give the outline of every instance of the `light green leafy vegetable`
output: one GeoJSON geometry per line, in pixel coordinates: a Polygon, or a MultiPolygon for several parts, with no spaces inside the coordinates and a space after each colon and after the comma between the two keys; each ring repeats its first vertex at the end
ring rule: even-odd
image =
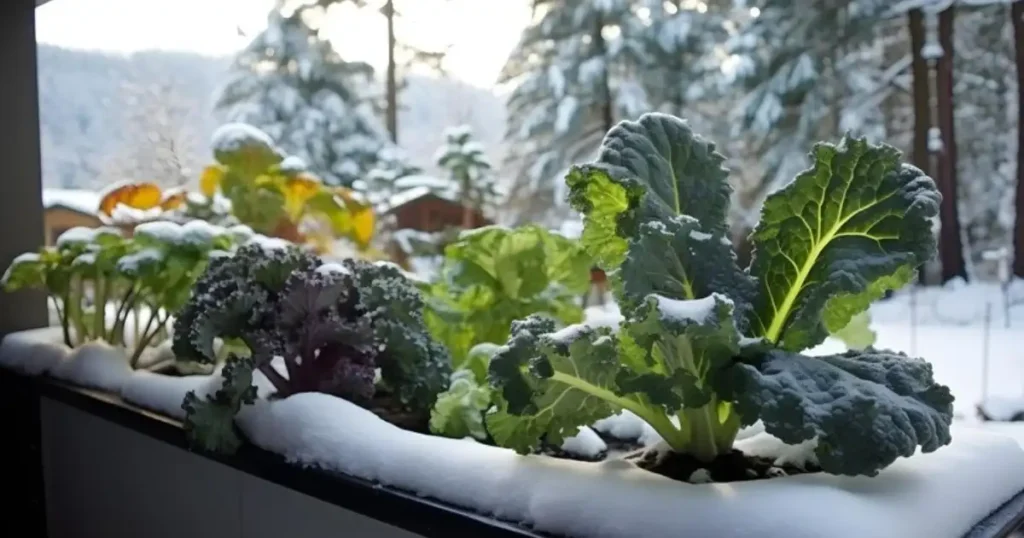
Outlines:
{"type": "Polygon", "coordinates": [[[582,311],[578,304],[579,297],[589,288],[591,259],[578,243],[537,226],[526,226],[513,230],[497,227],[487,227],[463,233],[460,239],[447,248],[440,281],[429,288],[425,317],[433,335],[451,349],[456,368],[461,368],[470,348],[481,343],[500,343],[507,339],[512,321],[541,311],[565,323],[573,323],[582,320],[582,311]]]}

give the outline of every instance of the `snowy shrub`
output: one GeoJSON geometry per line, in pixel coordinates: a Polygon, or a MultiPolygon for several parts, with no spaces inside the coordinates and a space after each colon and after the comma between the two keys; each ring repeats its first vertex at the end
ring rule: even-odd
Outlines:
{"type": "Polygon", "coordinates": [[[191,300],[181,309],[175,324],[173,351],[179,359],[210,363],[217,361],[214,339],[241,342],[241,352],[230,356],[223,371],[224,383],[220,391],[204,400],[190,392],[183,405],[187,413],[185,426],[192,442],[208,450],[233,452],[240,442],[234,432],[233,418],[243,403],[251,403],[256,396],[251,377],[257,369],[273,384],[278,399],[302,392],[324,392],[367,407],[383,393],[390,395],[398,408],[421,417],[425,427],[427,413],[447,381],[451,361],[447,350],[429,337],[421,315],[422,300],[416,288],[392,266],[353,260],[325,264],[320,258],[293,245],[270,245],[257,243],[241,247],[234,255],[216,258],[197,283],[191,300]],[[276,356],[283,358],[284,372],[277,370],[272,362],[276,356]]]}
{"type": "Polygon", "coordinates": [[[936,245],[929,227],[941,200],[933,181],[914,167],[900,163],[897,149],[846,136],[837,144],[818,143],[811,152],[812,166],[766,199],[753,238],[752,264],[741,270],[731,247],[726,220],[731,194],[722,155],[677,117],[648,113],[635,122],[622,122],[606,135],[596,162],[573,168],[567,177],[571,204],[584,215],[583,245],[612,276],[616,297],[625,318],[617,330],[576,325],[557,330],[554,321],[536,314],[513,324],[510,337],[489,362],[489,380],[496,392],[497,409],[485,416],[487,430],[496,442],[526,454],[543,442],[558,444],[583,426],[627,409],[654,427],[675,454],[710,462],[730,452],[740,427],[762,421],[766,430],[788,444],[812,442],[822,470],[833,474],[874,475],[899,457],[935,450],[949,443],[953,398],[948,388],[934,382],[930,363],[895,352],[868,349],[818,358],[801,354],[847,324],[887,291],[910,283],[917,267],[935,255],[936,245]]]}
{"type": "Polygon", "coordinates": [[[286,156],[265,133],[248,124],[230,123],[219,128],[213,135],[213,149],[217,163],[204,169],[199,188],[208,199],[223,195],[230,203],[235,218],[262,234],[279,237],[298,243],[310,242],[325,250],[329,250],[329,242],[336,237],[347,238],[361,248],[367,247],[374,236],[375,216],[368,204],[358,198],[354,192],[346,188],[328,186],[306,169],[306,163],[294,156],[286,156]]]}

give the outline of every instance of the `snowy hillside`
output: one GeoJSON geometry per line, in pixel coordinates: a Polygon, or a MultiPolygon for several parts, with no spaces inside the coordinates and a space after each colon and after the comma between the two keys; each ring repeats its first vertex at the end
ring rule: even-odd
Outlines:
{"type": "MultiPolygon", "coordinates": [[[[209,57],[196,54],[156,51],[142,52],[127,56],[41,45],[39,49],[39,82],[44,184],[48,187],[71,188],[96,188],[106,184],[122,170],[131,169],[132,154],[145,150],[143,141],[155,133],[145,133],[141,118],[158,116],[151,107],[164,108],[165,95],[135,102],[126,98],[140,88],[165,87],[172,98],[176,117],[184,110],[189,118],[171,125],[176,134],[184,134],[193,141],[186,159],[190,168],[201,165],[207,157],[206,141],[218,125],[212,111],[212,96],[222,80],[231,59],[209,57]]],[[[444,129],[455,124],[469,124],[496,162],[500,162],[505,113],[502,99],[490,91],[454,81],[412,76],[401,99],[403,108],[399,117],[400,142],[417,164],[431,171],[433,153],[442,142],[444,129]]]]}

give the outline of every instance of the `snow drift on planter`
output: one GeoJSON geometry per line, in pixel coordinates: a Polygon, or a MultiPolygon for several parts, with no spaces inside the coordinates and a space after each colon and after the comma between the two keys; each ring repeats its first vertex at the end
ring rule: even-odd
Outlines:
{"type": "Polygon", "coordinates": [[[899,460],[873,478],[812,474],[738,483],[693,485],[676,482],[641,470],[622,460],[593,463],[558,460],[541,456],[520,456],[510,450],[405,431],[344,400],[323,394],[308,393],[273,402],[260,402],[237,418],[240,426],[250,441],[295,463],[340,472],[432,497],[504,520],[528,524],[541,531],[579,538],[634,538],[638,536],[703,536],[760,538],[764,536],[858,538],[869,536],[932,537],[960,537],[990,512],[1024,488],[1024,452],[1012,439],[967,429],[956,429],[955,441],[943,450],[899,460]]]}

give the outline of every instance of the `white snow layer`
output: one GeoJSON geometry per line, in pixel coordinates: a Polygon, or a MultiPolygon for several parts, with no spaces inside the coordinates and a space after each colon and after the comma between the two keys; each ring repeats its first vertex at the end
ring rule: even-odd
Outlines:
{"type": "MultiPolygon", "coordinates": [[[[218,367],[211,375],[169,376],[142,370],[136,371],[126,379],[120,389],[120,395],[124,400],[149,410],[162,413],[180,420],[184,419],[185,414],[181,406],[186,394],[191,391],[195,391],[198,397],[203,398],[214,393],[221,388],[223,381],[221,375],[222,365],[218,367]]],[[[257,371],[252,375],[258,398],[265,398],[274,392],[273,386],[261,371],[257,371]]],[[[271,363],[282,375],[286,375],[285,367],[282,359],[278,358],[271,363]]]]}
{"type": "Polygon", "coordinates": [[[571,537],[602,538],[633,538],[639,536],[705,536],[759,538],[764,536],[861,538],[867,536],[958,537],[1024,487],[1024,451],[1010,438],[967,428],[954,428],[954,443],[933,453],[900,460],[875,477],[841,477],[817,473],[738,483],[693,485],[678,482],[641,470],[622,460],[591,463],[518,455],[507,449],[407,432],[346,401],[325,394],[307,393],[272,402],[261,401],[239,417],[238,424],[254,444],[285,456],[290,462],[342,472],[445,501],[501,519],[528,524],[539,530],[571,537]]]}
{"type": "Polygon", "coordinates": [[[68,357],[70,350],[63,342],[62,330],[58,327],[46,327],[35,329],[12,333],[5,336],[0,344],[0,366],[20,373],[34,376],[44,373],[68,357]]]}
{"type": "Polygon", "coordinates": [[[579,432],[574,436],[564,440],[560,449],[567,453],[588,458],[596,458],[607,451],[607,444],[597,435],[593,429],[584,426],[580,428],[579,432]]]}
{"type": "Polygon", "coordinates": [[[60,189],[44,188],[42,191],[42,204],[44,208],[65,207],[89,215],[94,215],[98,212],[101,198],[100,193],[94,191],[71,189],[60,189]]]}
{"type": "Polygon", "coordinates": [[[986,416],[988,420],[999,421],[1013,421],[1015,417],[1024,417],[1024,397],[1006,397],[992,396],[984,400],[978,404],[978,410],[986,416]]]}
{"type": "Polygon", "coordinates": [[[71,350],[65,361],[58,363],[49,370],[50,375],[56,378],[81,387],[105,390],[115,392],[119,391],[123,383],[132,373],[124,348],[114,347],[100,341],[94,341],[85,343],[71,350]]]}

